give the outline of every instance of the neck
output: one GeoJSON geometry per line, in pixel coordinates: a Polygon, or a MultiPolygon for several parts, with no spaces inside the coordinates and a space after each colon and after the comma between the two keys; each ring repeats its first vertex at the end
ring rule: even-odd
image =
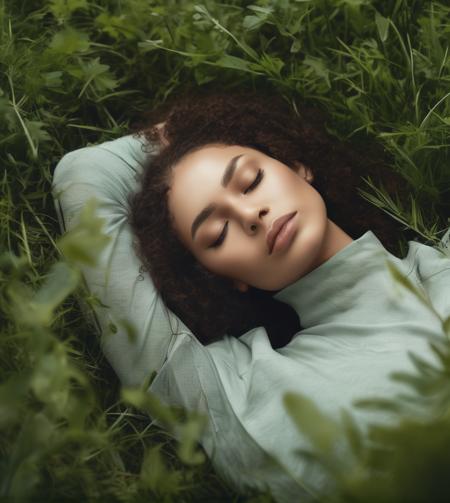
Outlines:
{"type": "Polygon", "coordinates": [[[326,262],[344,248],[355,240],[353,239],[331,220],[327,218],[327,225],[322,244],[321,249],[316,258],[302,274],[302,278],[326,262]]]}
{"type": "Polygon", "coordinates": [[[308,272],[321,265],[349,244],[354,241],[351,237],[332,221],[328,218],[328,223],[321,251],[319,254],[317,259],[308,272]]]}
{"type": "MultiPolygon", "coordinates": [[[[332,221],[328,218],[327,223],[327,227],[321,250],[318,257],[302,275],[302,277],[305,276],[324,263],[341,250],[354,241],[351,237],[332,221]]],[[[272,295],[275,295],[283,289],[272,291],[272,295]]]]}

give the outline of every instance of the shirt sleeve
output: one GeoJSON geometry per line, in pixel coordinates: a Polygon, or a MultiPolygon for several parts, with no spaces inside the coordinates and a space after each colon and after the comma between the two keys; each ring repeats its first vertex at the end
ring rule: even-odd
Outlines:
{"type": "Polygon", "coordinates": [[[437,247],[416,243],[416,246],[414,258],[417,277],[424,287],[433,306],[440,315],[444,319],[450,316],[450,227],[444,235],[437,247]]]}
{"type": "Polygon", "coordinates": [[[164,363],[178,334],[190,332],[182,321],[166,307],[149,276],[134,252],[133,245],[134,236],[128,221],[128,196],[137,189],[137,177],[154,151],[145,152],[143,139],[129,135],[103,144],[85,147],[66,154],[56,166],[53,179],[53,194],[62,232],[69,231],[77,224],[81,210],[89,199],[95,197],[98,203],[97,215],[104,219],[104,231],[111,239],[101,254],[96,267],[82,266],[82,273],[90,292],[98,298],[104,306],[95,306],[92,311],[84,304],[83,309],[91,312],[92,319],[100,334],[102,350],[124,385],[139,385],[154,371],[158,372],[164,363]]]}

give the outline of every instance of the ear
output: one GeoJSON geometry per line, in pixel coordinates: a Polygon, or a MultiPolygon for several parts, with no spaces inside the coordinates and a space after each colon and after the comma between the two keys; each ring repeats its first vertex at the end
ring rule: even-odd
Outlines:
{"type": "Polygon", "coordinates": [[[234,287],[243,293],[247,292],[249,288],[248,284],[245,283],[238,280],[234,280],[234,287]]]}
{"type": "Polygon", "coordinates": [[[298,161],[294,161],[294,168],[298,175],[305,179],[308,183],[311,183],[314,179],[313,173],[309,167],[298,161]]]}

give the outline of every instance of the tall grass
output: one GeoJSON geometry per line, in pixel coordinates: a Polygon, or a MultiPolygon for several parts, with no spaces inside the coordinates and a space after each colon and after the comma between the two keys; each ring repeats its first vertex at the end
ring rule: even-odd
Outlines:
{"type": "MultiPolygon", "coordinates": [[[[142,112],[163,103],[169,95],[190,87],[217,88],[267,88],[284,96],[300,114],[303,101],[322,107],[332,117],[327,129],[338,137],[362,142],[368,136],[381,143],[391,158],[391,167],[402,175],[411,192],[410,207],[402,207],[372,179],[360,195],[416,232],[422,242],[435,245],[449,224],[450,194],[449,137],[450,125],[450,8],[441,3],[416,0],[350,0],[215,2],[124,0],[1,0],[0,5],[0,186],[0,296],[1,318],[0,361],[0,495],[1,501],[271,501],[270,495],[237,496],[215,473],[196,445],[198,418],[177,410],[167,409],[140,390],[124,390],[101,353],[93,326],[81,315],[79,300],[91,305],[96,302],[85,288],[78,269],[82,263],[92,263],[106,241],[90,207],[83,222],[72,234],[61,239],[49,188],[54,167],[63,154],[76,148],[122,136],[142,112]],[[167,420],[167,430],[150,423],[147,412],[167,420]],[[184,431],[181,442],[176,442],[174,433],[184,431]]],[[[430,369],[417,361],[417,376],[404,377],[428,410],[428,420],[420,423],[403,404],[371,402],[372,406],[391,408],[401,420],[397,428],[373,433],[384,446],[395,448],[395,457],[386,451],[372,452],[359,436],[348,415],[342,424],[322,417],[312,404],[297,396],[286,397],[286,407],[295,420],[297,407],[310,410],[299,419],[299,426],[310,433],[321,456],[343,430],[354,447],[356,462],[349,473],[332,464],[331,472],[340,485],[335,501],[437,501],[436,488],[449,470],[450,347],[435,348],[441,359],[441,368],[430,369]],[[316,424],[329,427],[329,445],[317,433],[316,424]],[[369,477],[382,467],[391,479],[369,477]]],[[[392,273],[405,288],[411,287],[394,269],[392,273]]],[[[442,321],[443,331],[450,335],[449,319],[442,321]]]]}

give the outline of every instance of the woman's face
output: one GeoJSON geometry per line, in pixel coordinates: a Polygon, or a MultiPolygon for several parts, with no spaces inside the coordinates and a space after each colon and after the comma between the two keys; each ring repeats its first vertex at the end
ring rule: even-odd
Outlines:
{"type": "Polygon", "coordinates": [[[252,148],[234,145],[211,144],[188,154],[173,167],[171,188],[168,193],[168,204],[175,223],[175,230],[181,241],[208,270],[221,276],[233,279],[236,287],[245,292],[249,286],[271,291],[282,289],[314,269],[336,252],[336,232],[344,233],[328,219],[325,204],[321,196],[310,184],[312,177],[308,168],[298,162],[295,172],[284,164],[252,148]],[[270,254],[266,237],[275,219],[296,212],[290,221],[288,238],[280,248],[281,239],[270,254]]]}

